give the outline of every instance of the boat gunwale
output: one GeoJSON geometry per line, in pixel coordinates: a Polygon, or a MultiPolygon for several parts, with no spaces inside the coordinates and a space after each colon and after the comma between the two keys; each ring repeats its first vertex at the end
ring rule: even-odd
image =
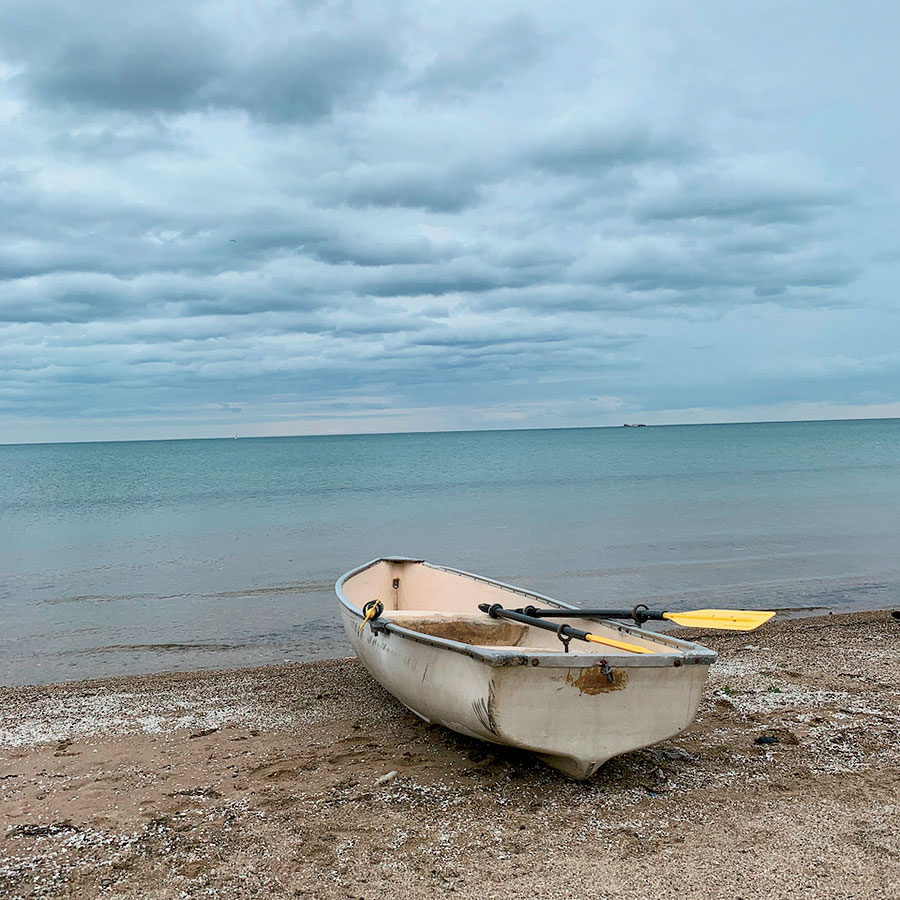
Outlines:
{"type": "MultiPolygon", "coordinates": [[[[701,645],[611,620],[594,617],[584,617],[600,622],[608,628],[668,646],[681,652],[658,652],[621,657],[600,653],[579,653],[569,654],[524,648],[520,650],[498,649],[465,643],[412,630],[385,619],[372,620],[379,633],[395,634],[399,637],[465,655],[493,667],[517,665],[538,665],[547,667],[588,668],[611,662],[616,667],[660,667],[702,664],[710,664],[716,660],[718,653],[701,645]]],[[[561,609],[578,609],[578,607],[547,596],[462,570],[431,563],[419,558],[397,556],[376,558],[345,573],[335,582],[335,591],[342,606],[357,620],[364,621],[364,616],[360,609],[350,602],[343,592],[343,585],[352,578],[381,562],[409,562],[422,564],[430,568],[469,578],[561,609]]]]}

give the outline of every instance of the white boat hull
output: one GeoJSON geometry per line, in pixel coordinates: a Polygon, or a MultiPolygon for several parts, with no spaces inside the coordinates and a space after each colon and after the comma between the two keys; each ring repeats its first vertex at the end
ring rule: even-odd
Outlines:
{"type": "MultiPolygon", "coordinates": [[[[551,766],[575,778],[588,778],[609,758],[665,739],[682,731],[693,721],[714,652],[698,646],[638,629],[605,623],[611,634],[655,648],[653,653],[635,655],[586,644],[586,651],[565,653],[553,633],[520,626],[517,645],[496,645],[510,635],[487,631],[503,626],[477,610],[475,601],[487,593],[517,591],[516,603],[564,604],[478,577],[412,560],[378,560],[346,575],[337,585],[345,631],[358,657],[378,682],[421,718],[475,738],[529,750],[551,766]],[[364,603],[378,596],[390,608],[392,589],[384,586],[405,581],[420,581],[416,588],[432,586],[426,597],[420,589],[404,597],[415,609],[405,608],[397,588],[396,609],[387,608],[378,619],[361,627],[364,603]],[[467,627],[477,635],[483,633],[495,640],[480,644],[437,635],[465,632],[467,627]],[[453,610],[447,594],[465,594],[453,610]],[[411,567],[428,567],[428,574],[411,567]],[[453,592],[456,579],[462,588],[453,592]]],[[[586,623],[591,632],[601,632],[597,620],[586,623]]],[[[510,609],[514,604],[507,593],[499,599],[510,609]]]]}

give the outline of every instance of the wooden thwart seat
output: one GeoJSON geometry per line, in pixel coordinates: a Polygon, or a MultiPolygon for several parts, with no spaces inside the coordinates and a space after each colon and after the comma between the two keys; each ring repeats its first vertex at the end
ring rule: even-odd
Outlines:
{"type": "Polygon", "coordinates": [[[518,623],[496,620],[478,611],[466,614],[427,610],[386,610],[383,615],[387,620],[405,628],[432,636],[474,645],[495,647],[500,646],[518,647],[527,634],[529,627],[518,623]]]}

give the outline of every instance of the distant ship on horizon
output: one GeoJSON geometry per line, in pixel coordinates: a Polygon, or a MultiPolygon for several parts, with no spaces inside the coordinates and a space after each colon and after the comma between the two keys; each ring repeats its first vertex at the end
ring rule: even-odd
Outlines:
{"type": "Polygon", "coordinates": [[[624,423],[623,427],[627,428],[631,428],[648,427],[643,423],[624,423]]]}

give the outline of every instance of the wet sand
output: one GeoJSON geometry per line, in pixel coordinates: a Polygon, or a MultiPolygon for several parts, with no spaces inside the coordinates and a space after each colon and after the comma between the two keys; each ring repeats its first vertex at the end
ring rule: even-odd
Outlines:
{"type": "Polygon", "coordinates": [[[705,633],[696,638],[720,652],[695,725],[675,740],[613,760],[588,782],[570,782],[530,756],[465,738],[419,720],[373,683],[355,660],[0,689],[0,897],[128,897],[415,898],[450,894],[464,898],[830,898],[896,898],[900,893],[900,624],[883,611],[777,622],[751,634],[705,633]]]}

